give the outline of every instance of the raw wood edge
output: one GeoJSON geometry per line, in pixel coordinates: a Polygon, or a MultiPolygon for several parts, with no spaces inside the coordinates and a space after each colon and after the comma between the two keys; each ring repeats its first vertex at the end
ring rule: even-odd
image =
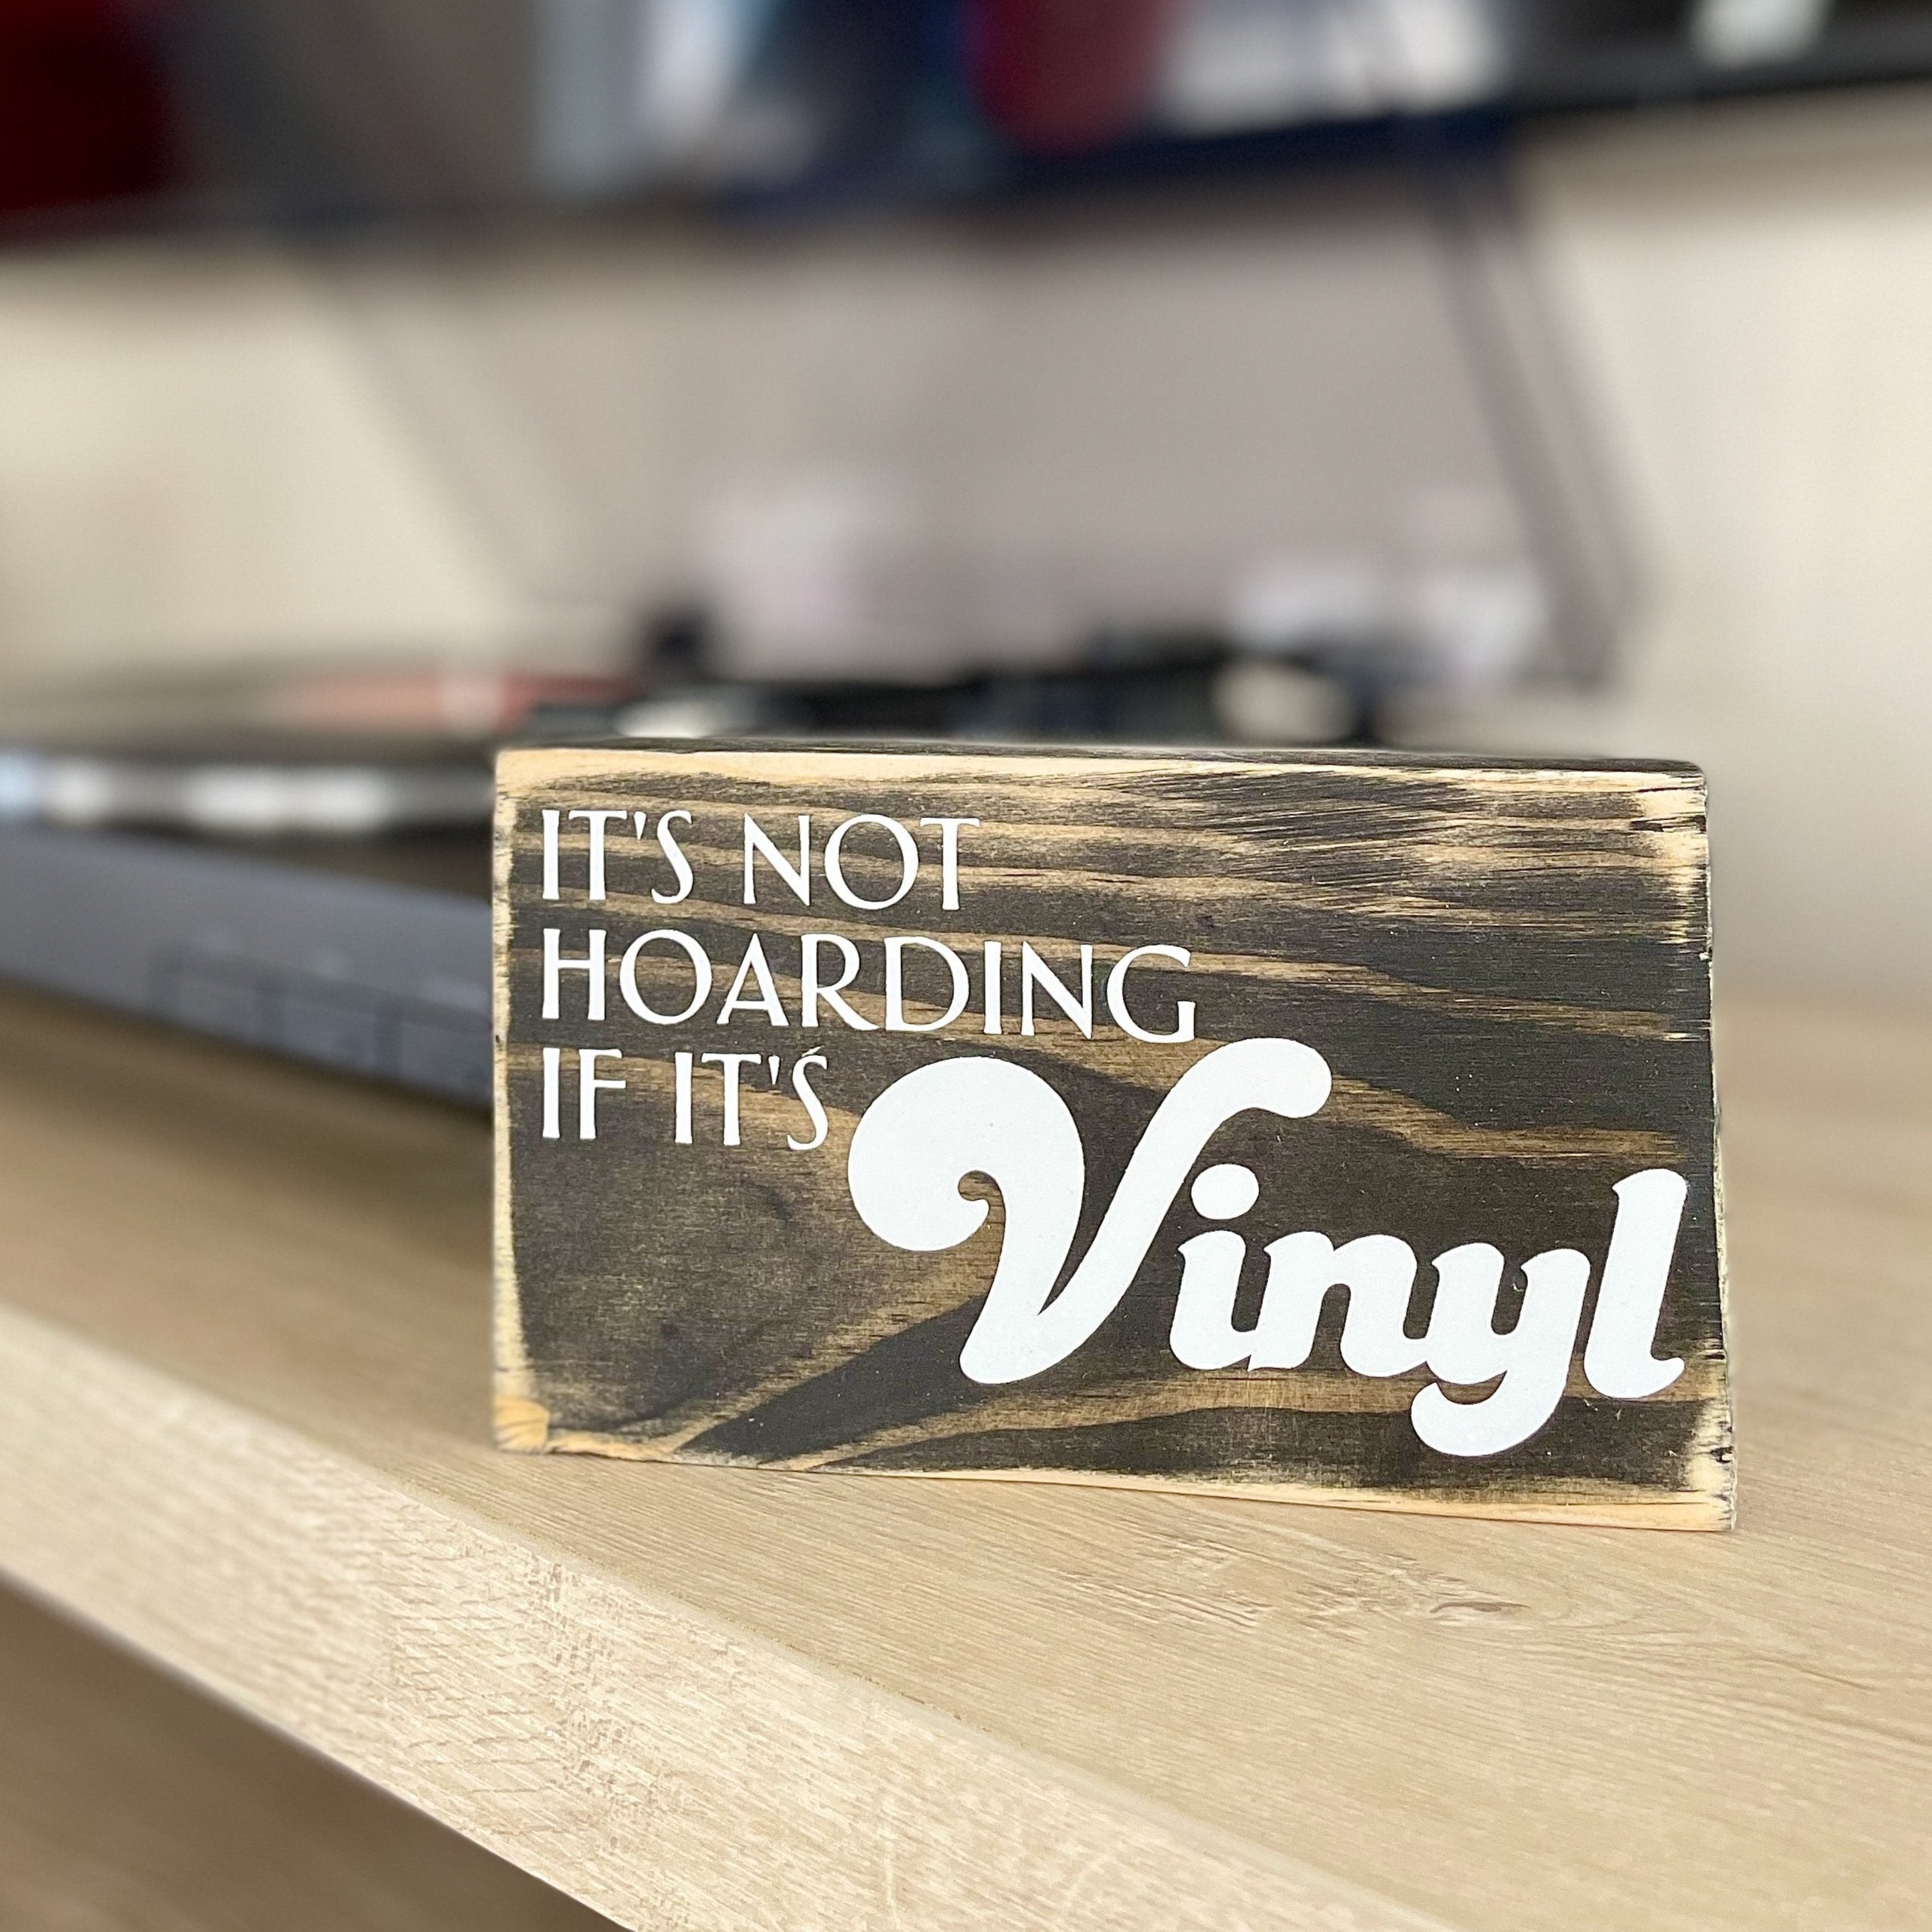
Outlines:
{"type": "Polygon", "coordinates": [[[529,1453],[543,1452],[552,1447],[551,1413],[543,1404],[499,1387],[494,1394],[492,1408],[495,1440],[498,1448],[508,1451],[529,1453]]]}
{"type": "Polygon", "coordinates": [[[1711,1177],[1719,1333],[1724,1352],[1708,1456],[1721,1463],[1724,1473],[1721,1493],[1727,1529],[1736,1527],[1738,1505],[1738,1479],[1733,1372],[1734,1332],[1732,1322],[1727,1241],[1727,1216],[1724,1177],[1722,1120],[1717,1063],[1714,934],[1711,916],[1708,853],[1708,779],[1701,770],[1696,771],[1694,784],[1705,822],[1705,921],[1702,943],[1707,1009],[1711,1016],[1708,1043],[1708,1063],[1711,1082],[1711,1177]]]}
{"type": "Polygon", "coordinates": [[[684,770],[701,764],[720,777],[755,779],[784,763],[808,775],[814,767],[833,766],[847,773],[902,780],[954,773],[975,764],[1017,777],[1062,776],[1092,767],[1112,765],[1125,773],[1150,775],[1195,772],[1266,774],[1289,771],[1356,775],[1372,771],[1410,781],[1489,776],[1517,786],[1544,785],[1559,778],[1584,787],[1614,790],[1687,785],[1702,792],[1705,776],[1696,766],[1674,761],[1561,760],[1441,756],[1418,752],[1336,754],[1219,746],[1196,748],[1075,744],[1050,746],[910,742],[846,745],[743,740],[658,743],[640,740],[613,743],[507,748],[498,755],[498,792],[526,792],[532,786],[684,770]]]}
{"type": "MultiPolygon", "coordinates": [[[[860,1477],[891,1480],[1029,1483],[1147,1492],[1211,1499],[1579,1526],[1722,1532],[1734,1527],[1729,1489],[1722,1483],[1665,1495],[1600,1496],[1570,1502],[1541,1498],[1430,1498],[1406,1491],[1333,1488],[1289,1481],[1246,1483],[1066,1470],[894,1469],[856,1466],[793,1468],[774,1465],[728,1465],[749,1480],[860,1477]]],[[[634,1462],[713,1465],[711,1461],[590,1431],[551,1429],[540,1446],[551,1452],[597,1456],[634,1462]]]]}
{"type": "Polygon", "coordinates": [[[511,1150],[507,1046],[510,1023],[509,946],[511,921],[508,878],[512,861],[518,792],[511,770],[521,761],[517,754],[505,752],[498,759],[495,802],[492,816],[492,1340],[495,1435],[499,1447],[521,1451],[540,1450],[547,1446],[550,1420],[548,1410],[536,1400],[523,1335],[514,1248],[511,1182],[511,1150]]]}

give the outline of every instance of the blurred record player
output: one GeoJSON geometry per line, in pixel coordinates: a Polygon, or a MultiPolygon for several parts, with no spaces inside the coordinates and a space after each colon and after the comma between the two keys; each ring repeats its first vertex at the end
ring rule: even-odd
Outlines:
{"type": "Polygon", "coordinates": [[[494,744],[545,704],[582,705],[602,714],[628,687],[610,681],[549,680],[428,671],[332,671],[63,688],[12,697],[0,711],[0,976],[309,1061],[486,1104],[490,1080],[488,829],[494,744]]]}
{"type": "Polygon", "coordinates": [[[611,737],[792,736],[1211,742],[1228,735],[1214,702],[1230,660],[1212,639],[1100,640],[1065,667],[968,674],[944,682],[730,683],[708,677],[688,641],[672,637],[634,679],[380,668],[181,677],[0,694],[0,978],[465,1103],[487,1105],[491,1094],[489,833],[494,750],[502,742],[611,737]]]}
{"type": "Polygon", "coordinates": [[[399,835],[352,844],[318,841],[280,846],[14,824],[0,831],[0,976],[24,983],[328,1066],[484,1105],[490,1094],[489,943],[486,829],[456,836],[399,835]]]}

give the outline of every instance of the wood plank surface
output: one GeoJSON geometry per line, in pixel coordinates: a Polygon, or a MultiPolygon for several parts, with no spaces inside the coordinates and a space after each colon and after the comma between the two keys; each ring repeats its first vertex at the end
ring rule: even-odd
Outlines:
{"type": "Polygon", "coordinates": [[[1733,1481],[1709,1039],[1710,955],[1702,779],[1689,767],[1541,766],[1400,754],[624,745],[506,752],[498,778],[499,1385],[505,1445],[776,1467],[1158,1485],[1332,1503],[1695,1528],[1728,1524],[1733,1481]],[[1671,1204],[1647,1299],[1616,1254],[1641,1245],[1632,1190],[1661,1184],[1671,1204]],[[1642,1332],[1621,1375],[1597,1351],[1634,1299],[1642,1332]]]}
{"type": "Polygon", "coordinates": [[[609,1921],[341,1769],[11,1591],[0,1590],[0,1923],[10,1932],[610,1932],[609,1921]]]}
{"type": "Polygon", "coordinates": [[[629,1925],[1434,1927],[1502,1932],[1608,1922],[1659,1930],[1921,1927],[1932,1874],[1932,1542],[1922,1500],[1932,1480],[1932,1025],[1770,1001],[1719,1008],[1744,1489],[1736,1535],[1703,1539],[1281,1507],[1158,1493],[982,1484],[842,1482],[810,1475],[497,1454],[487,1433],[489,1135],[480,1119],[44,1003],[0,1001],[0,1565],[629,1925]]]}

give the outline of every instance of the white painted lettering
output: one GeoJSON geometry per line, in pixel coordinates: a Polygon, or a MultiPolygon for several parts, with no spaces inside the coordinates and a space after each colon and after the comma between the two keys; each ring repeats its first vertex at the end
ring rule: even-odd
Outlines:
{"type": "Polygon", "coordinates": [[[936,940],[917,936],[891,937],[885,940],[885,1029],[890,1032],[929,1032],[943,1029],[958,1017],[970,997],[970,978],[964,963],[951,948],[936,940]],[[949,971],[952,988],[951,1001],[936,1019],[914,1022],[905,1017],[903,980],[904,952],[908,946],[924,948],[945,960],[949,971]]]}
{"type": "Polygon", "coordinates": [[[600,1091],[623,1090],[627,1084],[624,1080],[602,1078],[596,1074],[597,1063],[604,1058],[622,1059],[619,1050],[584,1048],[579,1051],[579,1139],[583,1142],[597,1139],[596,1097],[600,1091]]]}
{"type": "Polygon", "coordinates": [[[961,827],[978,827],[981,822],[977,817],[921,817],[921,826],[938,826],[942,830],[942,910],[959,910],[958,864],[958,835],[961,827]]]}
{"type": "Polygon", "coordinates": [[[560,975],[564,971],[582,972],[587,975],[587,1019],[600,1023],[605,1018],[605,931],[593,928],[586,934],[590,951],[582,958],[566,957],[560,953],[561,934],[560,927],[543,928],[542,998],[542,1017],[547,1020],[560,1018],[560,975]]]}
{"type": "Polygon", "coordinates": [[[835,828],[827,841],[822,860],[825,877],[838,898],[848,906],[865,910],[884,910],[896,904],[910,891],[917,876],[919,856],[912,834],[896,819],[878,814],[865,813],[848,817],[835,828]],[[901,875],[899,886],[883,899],[866,899],[853,890],[844,875],[842,850],[844,839],[854,827],[868,825],[881,826],[890,834],[899,849],[901,875]]]}
{"type": "Polygon", "coordinates": [[[1184,969],[1191,966],[1191,954],[1187,949],[1171,945],[1154,944],[1137,947],[1123,955],[1108,974],[1106,991],[1108,1009],[1116,1025],[1133,1038],[1151,1044],[1185,1043],[1195,1039],[1196,1002],[1187,999],[1177,1002],[1174,1027],[1164,1032],[1147,1029],[1135,1022],[1127,1007],[1125,995],[1126,974],[1137,961],[1152,956],[1171,960],[1184,969]]]}
{"type": "Polygon", "coordinates": [[[761,855],[802,903],[810,903],[810,815],[798,815],[799,856],[795,867],[781,853],[757,821],[748,813],[743,819],[743,903],[748,906],[756,904],[754,856],[761,855]]]}
{"type": "Polygon", "coordinates": [[[762,1012],[770,1023],[781,1028],[789,1024],[779,1000],[760,937],[755,934],[750,938],[736,976],[717,1016],[716,1024],[725,1026],[738,1011],[762,1012]],[[744,996],[748,979],[755,983],[756,996],[744,996]]]}
{"type": "Polygon", "coordinates": [[[1032,1037],[1035,1031],[1033,995],[1035,987],[1045,992],[1086,1038],[1092,1039],[1094,1020],[1093,946],[1084,943],[1080,948],[1081,990],[1077,999],[1029,944],[1023,943],[1021,951],[1021,1034],[1032,1037]]]}
{"type": "Polygon", "coordinates": [[[619,975],[620,992],[630,1010],[650,1024],[675,1026],[689,1020],[708,999],[713,985],[712,967],[704,949],[688,933],[668,928],[647,932],[631,942],[621,958],[619,975]],[[694,986],[690,1001],[681,1011],[668,1014],[658,1012],[645,1001],[637,983],[637,966],[642,949],[662,941],[682,949],[690,963],[694,986]]]}
{"type": "Polygon", "coordinates": [[[850,938],[837,934],[807,933],[801,938],[801,1026],[807,1029],[819,1026],[818,1007],[821,1000],[851,1029],[863,1031],[877,1030],[876,1023],[859,1014],[841,996],[844,989],[850,986],[860,971],[860,962],[857,947],[850,938]],[[830,947],[839,954],[843,969],[838,977],[829,982],[822,978],[818,955],[823,947],[830,947]]]}

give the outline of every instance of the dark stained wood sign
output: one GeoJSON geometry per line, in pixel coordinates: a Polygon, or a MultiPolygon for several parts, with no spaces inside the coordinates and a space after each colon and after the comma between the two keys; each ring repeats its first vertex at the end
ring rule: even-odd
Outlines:
{"type": "Polygon", "coordinates": [[[1733,1484],[1711,1071],[1703,782],[1684,766],[1546,766],[1387,755],[638,746],[508,752],[500,764],[498,848],[498,1435],[505,1446],[782,1467],[1146,1484],[1336,1504],[1705,1529],[1729,1523],[1733,1484]]]}

